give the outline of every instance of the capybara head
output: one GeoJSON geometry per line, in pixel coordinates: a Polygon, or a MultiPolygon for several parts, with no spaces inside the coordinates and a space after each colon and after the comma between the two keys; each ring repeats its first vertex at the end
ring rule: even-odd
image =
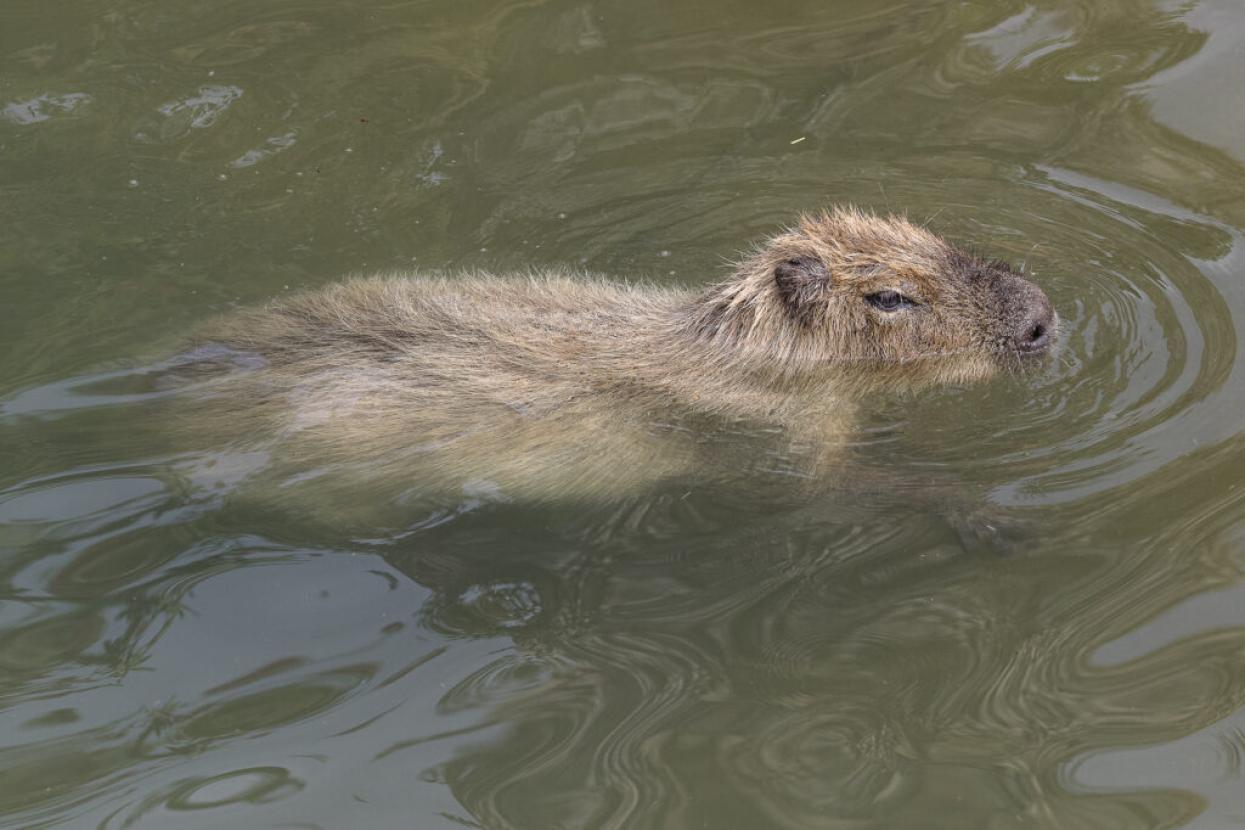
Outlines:
{"type": "Polygon", "coordinates": [[[754,355],[767,355],[789,370],[805,370],[831,363],[857,375],[872,372],[886,379],[935,382],[964,381],[987,377],[1001,368],[1015,368],[1050,351],[1058,319],[1044,292],[1004,262],[988,261],[960,251],[927,230],[895,217],[882,218],[846,208],[802,219],[796,227],[773,238],[739,265],[734,276],[703,295],[693,323],[698,335],[754,355]]]}

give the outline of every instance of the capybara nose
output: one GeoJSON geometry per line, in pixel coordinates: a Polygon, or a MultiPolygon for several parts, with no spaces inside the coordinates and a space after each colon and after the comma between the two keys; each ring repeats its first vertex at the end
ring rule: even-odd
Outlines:
{"type": "Polygon", "coordinates": [[[1049,300],[1041,289],[1026,280],[1017,280],[1022,302],[1020,306],[1019,322],[1013,335],[1014,348],[1018,351],[1026,354],[1042,352],[1050,348],[1055,320],[1055,312],[1049,300]]]}

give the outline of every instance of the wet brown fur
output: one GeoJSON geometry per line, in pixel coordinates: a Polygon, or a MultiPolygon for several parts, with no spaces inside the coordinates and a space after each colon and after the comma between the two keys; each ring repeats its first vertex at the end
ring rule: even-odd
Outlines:
{"type": "Polygon", "coordinates": [[[542,497],[612,495],[644,482],[686,472],[696,463],[696,430],[709,419],[780,427],[794,440],[817,446],[823,465],[850,433],[858,401],[871,390],[977,380],[1020,361],[1013,339],[1020,319],[1047,300],[1037,288],[1005,267],[964,255],[933,234],[906,221],[842,209],[802,220],[743,259],[728,279],[702,290],[623,284],[560,274],[502,277],[483,274],[456,277],[390,276],[351,280],[223,319],[208,330],[205,340],[263,358],[260,368],[229,373],[207,387],[200,418],[219,418],[242,436],[267,435],[271,451],[292,459],[315,459],[320,469],[386,476],[428,489],[486,486],[504,494],[542,497]],[[899,291],[921,304],[895,313],[880,312],[864,298],[879,291],[899,291]]]}

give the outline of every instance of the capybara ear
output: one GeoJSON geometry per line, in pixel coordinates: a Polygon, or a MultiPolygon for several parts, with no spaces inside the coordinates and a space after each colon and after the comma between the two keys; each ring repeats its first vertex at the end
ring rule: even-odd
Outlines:
{"type": "Polygon", "coordinates": [[[807,312],[810,306],[830,283],[829,270],[821,260],[810,256],[795,256],[780,262],[774,269],[774,279],[779,294],[787,305],[795,312],[807,312]]]}

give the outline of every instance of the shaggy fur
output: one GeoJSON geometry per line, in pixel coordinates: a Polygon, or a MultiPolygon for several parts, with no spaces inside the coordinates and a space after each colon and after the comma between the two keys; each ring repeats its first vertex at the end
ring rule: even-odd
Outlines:
{"type": "Polygon", "coordinates": [[[218,321],[204,338],[237,354],[258,356],[258,368],[228,373],[207,387],[213,411],[241,435],[271,435],[284,456],[402,478],[412,486],[453,491],[475,482],[525,497],[612,495],[648,481],[685,472],[697,463],[697,431],[709,419],[781,427],[795,440],[817,445],[823,463],[849,434],[858,400],[870,390],[980,379],[1044,350],[1055,320],[1043,292],[1006,266],[965,255],[926,230],[899,219],[838,210],[804,220],[760,247],[720,283],[702,291],[620,284],[556,274],[522,277],[479,275],[456,277],[391,276],[351,280],[218,321]],[[886,291],[905,298],[897,311],[877,307],[886,291]]]}

